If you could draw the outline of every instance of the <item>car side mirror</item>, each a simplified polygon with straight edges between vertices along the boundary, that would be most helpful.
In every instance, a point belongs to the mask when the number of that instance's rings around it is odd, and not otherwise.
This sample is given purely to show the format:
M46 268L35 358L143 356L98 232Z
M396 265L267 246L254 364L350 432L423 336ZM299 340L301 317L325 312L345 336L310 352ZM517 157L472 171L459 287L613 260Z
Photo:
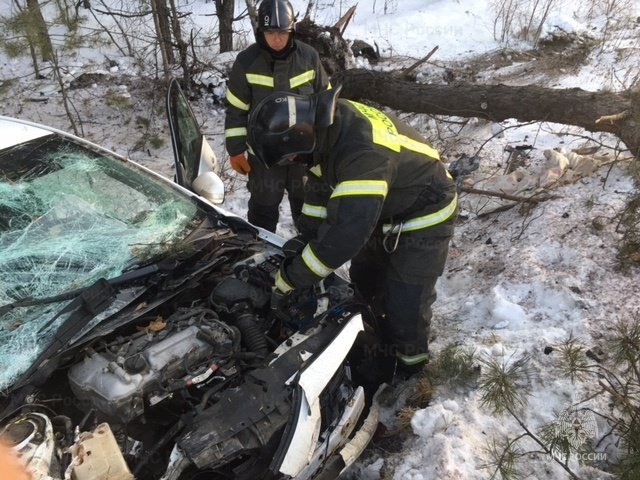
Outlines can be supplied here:
M213 204L219 204L223 203L225 194L225 188L222 179L215 173L211 171L206 171L197 176L196 178L192 183L192 190L199 195L203 197Z

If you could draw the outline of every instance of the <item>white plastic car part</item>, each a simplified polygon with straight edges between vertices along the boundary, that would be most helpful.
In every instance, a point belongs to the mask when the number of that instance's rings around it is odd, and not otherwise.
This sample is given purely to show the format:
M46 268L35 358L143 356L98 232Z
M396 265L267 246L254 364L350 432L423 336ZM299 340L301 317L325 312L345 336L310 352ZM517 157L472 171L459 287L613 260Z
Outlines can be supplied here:
M279 470L283 474L294 477L302 472L311 460L317 444L321 426L320 395L345 359L352 347L359 332L364 330L362 315L358 314L349 319L347 323L330 344L316 357L314 361L303 370L299 378L298 383L302 391L299 414L292 438Z
M217 167L217 160L215 154L204 136L203 139L203 145L199 164L198 175L192 183L192 187L195 192L209 201L214 204L220 204L224 202L225 190L224 183L218 175L214 171Z
M345 444L352 432L365 407L365 395L363 387L358 387L346 405L342 415L335 427L321 444L317 446L312 458L307 467L301 474L295 477L295 480L307 480L313 477L321 468L322 463L326 461L326 453L336 451L340 446Z
M192 187L196 193L214 204L223 204L225 191L223 182L218 175L213 172L204 172L197 177L192 183Z
M345 466L341 473L358 459L372 438L377 428L379 421L380 406L378 400L379 395L389 386L382 383L374 395L370 409L366 419L351 441L340 451L340 455L343 459Z

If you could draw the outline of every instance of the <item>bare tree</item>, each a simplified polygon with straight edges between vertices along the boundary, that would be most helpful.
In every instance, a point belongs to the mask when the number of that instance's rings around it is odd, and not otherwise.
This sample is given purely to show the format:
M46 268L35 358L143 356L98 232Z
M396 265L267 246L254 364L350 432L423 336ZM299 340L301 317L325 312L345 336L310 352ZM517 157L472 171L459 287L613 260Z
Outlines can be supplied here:
M256 1L254 0L245 0L245 1L251 22L254 33L257 32L258 22L258 14L256 6Z
M303 19L310 19L311 13L312 11L315 7L316 1L314 0L309 0L308 3Z
M122 37L125 43L127 48L128 56L134 57L134 50L127 34L121 23L118 19L116 15L110 14L114 22L120 31ZM89 2L86 2L84 8L89 9L97 23L103 28L114 44L123 55L126 55L122 48L118 45L111 31L102 24L99 19L96 15ZM103 0L99 0L100 2L107 12L109 12L109 8Z
M182 66L184 85L190 85L191 72L188 59L188 44L184 40L182 36L179 14L178 13L175 0L169 0L171 12L171 23L173 34L178 52L181 68Z
M51 61L53 57L53 50L46 23L42 14L38 0L27 0L26 3L29 14L31 20L28 24L28 31L27 35L30 45L38 46L36 47L39 48L41 55L43 61Z
M219 49L221 53L233 50L233 28L235 0L215 0L216 12L216 16L218 17L219 25Z
M23 5L17 0L15 0L15 5L17 10L16 14L9 18L3 19L3 28L11 32L15 37L22 48L25 42L28 47L34 71L36 78L40 78L40 73L39 64L40 58L45 61L51 61L53 49L51 41L48 33L48 29L37 0L29 0Z
M171 31L168 18L169 14L165 0L151 0L152 11L158 44L160 49L163 65L163 72L166 79L170 76L171 68L175 60L171 42Z
M54 74L59 85L62 96L63 102L62 102L68 119L71 125L73 131L76 136L84 136L84 132L82 128L82 122L75 107L69 98L68 91L63 78L59 64L57 52L52 52L52 59ZM73 115L70 109L74 110L80 122L80 132L77 126Z

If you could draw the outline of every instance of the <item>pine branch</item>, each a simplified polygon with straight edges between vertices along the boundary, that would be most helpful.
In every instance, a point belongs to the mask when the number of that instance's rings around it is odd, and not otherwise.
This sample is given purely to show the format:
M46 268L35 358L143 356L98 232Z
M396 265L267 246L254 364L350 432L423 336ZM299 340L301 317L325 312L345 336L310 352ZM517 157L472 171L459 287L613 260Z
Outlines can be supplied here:
M549 448L538 437L538 436L531 432L527 426L512 409L507 406L505 408L508 413L512 416L529 437L541 447L546 454L550 455L553 460L557 463L569 474L571 478L576 480L580 480L578 476L564 463L562 462L554 456Z
M500 474L500 478L505 479L516 480L524 477L516 468L516 462L518 458L524 455L515 445L520 439L526 437L526 434L522 434L512 440L507 439L507 444L503 447L501 452L498 451L498 446L494 440L489 452L493 457L497 459L493 462L480 467L483 468L496 467L490 479L491 480L495 479L496 475Z
M508 365L504 360L501 362L493 358L483 359L481 361L485 368L480 383L481 397L480 399L481 405L490 407L496 413L501 413L505 411L506 407L515 408L523 408L526 404L529 393L525 388L524 383L529 380L532 371L529 365L531 359L529 355L524 355Z

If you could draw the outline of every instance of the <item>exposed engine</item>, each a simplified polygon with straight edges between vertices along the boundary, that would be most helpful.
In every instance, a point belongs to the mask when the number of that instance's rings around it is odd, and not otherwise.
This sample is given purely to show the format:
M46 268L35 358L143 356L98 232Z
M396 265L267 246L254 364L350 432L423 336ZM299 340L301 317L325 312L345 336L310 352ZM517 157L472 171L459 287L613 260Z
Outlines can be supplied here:
M192 310L178 311L165 322L160 320L130 337L116 339L97 351L92 348L88 349L86 358L69 369L68 377L71 388L78 399L86 401L110 419L120 422L127 422L144 413L145 404L152 405L156 404L178 389L209 382L223 364L227 362L237 345L239 338L237 331L220 321L214 311L201 308Z
M91 479L112 478L97 473L103 467L123 473L120 478L185 478L181 472L190 468L217 468L230 458L241 459L242 452L263 449L266 453L277 446L270 438L279 438L289 420L292 404L290 388L282 388L312 354L320 352L339 330L339 321L320 327L317 322L328 309L352 299L353 291L348 284L339 282L322 291L311 289L297 293L278 303L272 302L273 273L282 257L259 253L227 266L218 273L203 278L170 302L159 303L142 316L133 309L127 314L134 318L112 334L94 340L78 350L65 368L57 371L55 378L23 413L1 420L0 434L11 439L15 451L23 455L31 471L35 469L48 479ZM337 405L329 417L337 417L353 391L339 386L347 380L340 370L326 393L327 402ZM172 445L179 447L190 459L178 469L169 457ZM100 452L101 463L87 451ZM242 467L246 478L252 478L248 467ZM229 411L229 404L238 405L239 411ZM252 424L252 435L242 433ZM42 407L47 401L58 408ZM245 415L253 415L245 426ZM269 462L269 453L261 462Z
M227 276L213 288L209 297L209 305L190 308L180 308L165 320L158 317L132 335L111 340L86 349L86 357L68 370L69 385L75 396L85 404L85 411L94 408L107 417L111 422L126 423L143 414L146 407L156 405L177 391L190 387L204 388L214 382L226 379L237 372L235 365L236 360L264 359L269 352L264 330L265 324L264 311L268 312L272 282L264 268L243 264L237 265L234 276Z

